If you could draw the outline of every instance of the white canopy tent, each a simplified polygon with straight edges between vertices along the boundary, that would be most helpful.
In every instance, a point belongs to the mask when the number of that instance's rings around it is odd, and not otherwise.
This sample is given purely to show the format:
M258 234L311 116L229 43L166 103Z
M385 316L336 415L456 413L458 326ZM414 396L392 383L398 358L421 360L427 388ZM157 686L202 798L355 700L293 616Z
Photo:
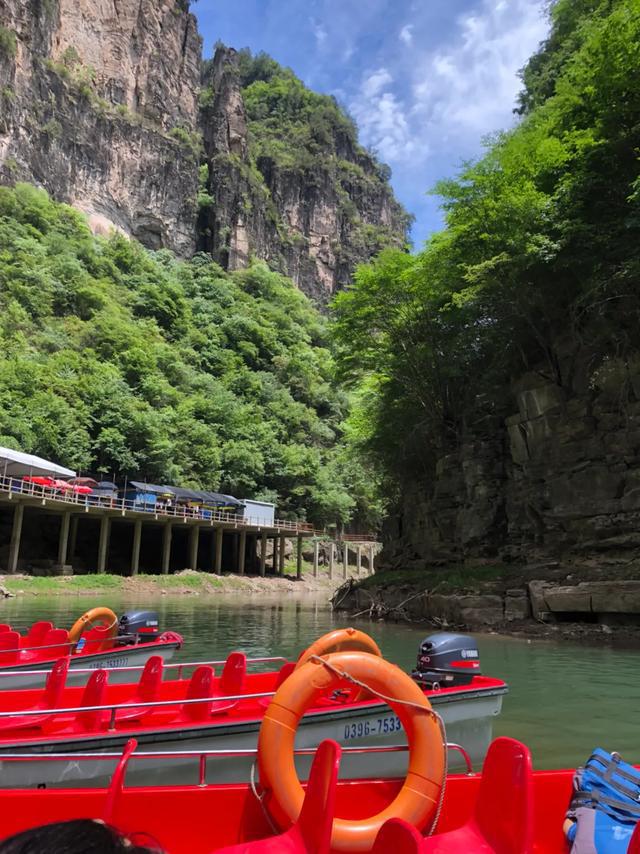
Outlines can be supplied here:
M7 477L47 476L56 477L75 477L76 473L69 469L39 457L4 447L0 447L0 475Z

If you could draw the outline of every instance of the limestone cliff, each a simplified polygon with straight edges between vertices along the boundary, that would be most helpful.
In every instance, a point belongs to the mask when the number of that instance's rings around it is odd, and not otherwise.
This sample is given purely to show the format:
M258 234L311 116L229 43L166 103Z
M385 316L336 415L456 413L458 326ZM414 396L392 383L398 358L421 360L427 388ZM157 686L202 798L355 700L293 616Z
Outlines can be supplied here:
M354 267L386 243L403 244L408 218L394 199L383 170L347 133L329 138L319 158L307 168L288 169L267 156L257 157L252 137L255 125L248 116L235 51L219 49L201 92L201 40L186 0L0 0L0 184L27 181L45 187L56 200L69 202L86 213L95 232L115 227L151 248L167 247L186 257L199 248L207 249L226 269L239 269L256 256L292 278L305 292L324 302L332 291L346 283Z
M624 564L637 559L640 547L640 360L605 358L595 370L587 357L568 383L561 385L539 373L526 374L512 388L515 413L465 437L457 449L439 460L432 482L406 482L399 511L387 521L382 564L389 566L425 565L463 560L496 559L529 563L563 562Z
M386 169L358 144L353 126L330 99L310 93L293 74L270 60L219 47L207 76L202 121L208 169L207 188L212 200L201 221L205 248L227 269L244 267L252 255L267 260L272 267L291 277L306 292L322 303L348 282L355 266L387 245L403 246L410 218L391 194ZM271 111L275 100L281 121L274 127Z
M197 99L201 47L195 21L185 4L170 0L47 0L0 0L0 18L5 36L0 56L0 179L7 184L22 179L45 187L55 199L68 202L85 211L96 231L114 226L155 248L165 246L185 255L193 249L198 157L196 145Z

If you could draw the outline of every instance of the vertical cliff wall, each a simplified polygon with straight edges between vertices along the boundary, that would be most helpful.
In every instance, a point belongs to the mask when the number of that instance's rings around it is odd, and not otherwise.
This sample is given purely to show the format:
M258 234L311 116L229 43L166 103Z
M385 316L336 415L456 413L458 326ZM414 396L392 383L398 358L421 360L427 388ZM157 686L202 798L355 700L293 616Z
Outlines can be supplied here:
M496 419L490 431L464 437L459 447L439 460L430 482L406 481L400 508L387 522L382 563L388 566L423 566L461 560L496 559L528 563L556 561L625 564L637 559L640 549L640 359L604 359L594 371L586 359L570 384L562 387L542 374L528 373L512 386L516 412L504 419Z
M208 176L205 183L212 202L201 218L203 245L226 269L242 268L252 256L266 260L272 267L287 275L307 293L322 303L348 282L356 265L368 259L385 246L403 246L410 218L395 199L388 183L388 171L358 144L354 127L330 98L312 93L288 70L263 57L254 58L220 46L204 81L202 124ZM281 122L273 124L274 103Z
M194 250L198 159L196 103L201 50L195 20L185 5L171 0L100 0L94 3L89 0L0 0L0 18L5 36L0 51L0 179L6 184L22 179L43 186L58 200L69 202L86 212L93 227L99 230L115 226L153 248L166 246L184 255Z
M228 269L236 270L258 257L292 278L302 290L322 302L348 281L354 267L385 245L404 243L408 217L395 200L382 167L357 145L354 133L329 132L322 146L310 152L307 166L284 164L257 151L254 142L256 123L247 109L236 51L220 48L201 88L201 40L186 0L0 0L0 183L29 182L45 187L56 200L71 203L86 213L95 232L116 228L151 248L167 247L186 257L201 247ZM323 99L295 83L307 98Z

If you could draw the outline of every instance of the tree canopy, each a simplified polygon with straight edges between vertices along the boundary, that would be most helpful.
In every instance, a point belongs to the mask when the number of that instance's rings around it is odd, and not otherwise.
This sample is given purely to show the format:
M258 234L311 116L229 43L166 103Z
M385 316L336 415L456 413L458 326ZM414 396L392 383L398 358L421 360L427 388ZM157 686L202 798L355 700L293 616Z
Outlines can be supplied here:
M447 226L414 258L390 250L357 272L353 287L335 298L335 330L341 374L365 403L371 419L354 409L350 433L356 444L380 462L389 480L432 475L435 460L468 430L495 430L495 417L510 414L510 380L531 369L570 389L577 363L590 365L588 382L598 383L598 369L608 360L617 359L621 368L638 353L640 312L640 87L636 84L640 57L640 0L559 0L551 8L551 36L522 71L524 89L520 99L521 120L513 130L492 137L481 160L466 165L458 176L435 187L443 202Z
M277 502L279 512L321 523L347 521L356 507L340 447L346 399L334 383L332 358L326 343L326 321L292 283L259 264L229 275L204 255L182 263L167 251L150 252L116 233L107 239L92 236L82 215L68 206L54 203L44 191L25 184L0 189L0 442L48 457L79 470L205 488Z

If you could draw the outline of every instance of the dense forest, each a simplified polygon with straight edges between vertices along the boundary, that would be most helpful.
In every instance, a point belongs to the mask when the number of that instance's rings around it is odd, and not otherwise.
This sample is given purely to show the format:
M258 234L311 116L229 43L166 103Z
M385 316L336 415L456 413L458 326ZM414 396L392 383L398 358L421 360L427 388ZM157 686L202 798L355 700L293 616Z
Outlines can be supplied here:
M93 237L82 215L27 184L0 190L0 443L48 457L83 472L222 490L236 495L277 501L279 512L322 523L343 521L367 501L357 471L346 464L341 439L346 399L334 385L325 319L290 282L259 263L234 274L226 274L204 254L182 263L167 251L149 252L136 243L114 233L109 239Z
M558 0L550 7L551 29L548 39L523 69L516 127L489 140L483 158L465 165L458 176L434 188L442 198L447 224L416 256L386 250L371 265L360 268L352 287L335 298L335 331L341 376L353 388L357 403L350 417L350 436L363 453L382 467L388 495L406 481L430 483L438 460L467 436L495 435L496 427L513 409L510 382L527 371L537 371L561 388L571 389L579 365L587 388L609 391L617 400L640 399L640 151L640 0Z

